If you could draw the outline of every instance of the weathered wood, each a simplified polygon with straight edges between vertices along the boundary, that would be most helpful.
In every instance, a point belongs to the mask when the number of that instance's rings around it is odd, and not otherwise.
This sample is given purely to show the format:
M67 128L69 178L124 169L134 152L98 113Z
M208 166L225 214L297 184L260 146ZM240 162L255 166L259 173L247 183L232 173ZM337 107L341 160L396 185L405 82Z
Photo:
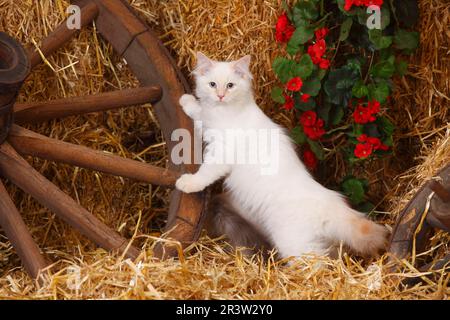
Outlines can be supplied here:
M37 245L34 241L23 220L20 214L17 210L2 182L0 180L0 225L16 251L28 273L34 278L38 277L40 270L44 269L47 265L46 261L41 254Z
M173 171L137 161L98 151L93 150L89 148L49 138L18 126L14 124L7 141L12 145L17 152L23 155L29 155L52 161L60 162L124 177L143 182L165 186L173 186L176 180L180 176L178 172Z
M433 203L436 199L431 200L430 208L426 217L423 217L428 199L432 191L430 187L431 181L429 181L422 186L400 214L394 227L391 237L388 251L393 254L399 259L407 258L411 253L414 237L417 233L416 242L416 251L421 253L428 235L431 230L431 225L440 227L435 220L436 215L433 212ZM435 175L441 178L444 184L450 184L450 165L448 165ZM420 225L421 219L425 220L419 233L417 232Z
M128 245L128 241L113 230L108 227L81 206L35 170L22 158L15 151L7 142L0 146L0 171L2 175L11 181L20 188L31 195L40 203L48 208L65 221L81 233L100 246L108 250L117 250L122 253ZM131 245L126 253L126 256L135 259L139 254L139 250Z
M445 257L437 261L430 263L424 265L419 268L419 272L423 272L434 271L434 272L443 270L441 274L441 272L423 276L423 277L430 278L435 278L439 277L443 272L444 275L450 271L450 254L447 254ZM406 278L406 279L402 281L402 283L409 286L413 286L417 284L417 283L424 282L424 280L420 277L416 277L412 278Z
M159 83L164 93L160 102L155 105L156 114L161 125L164 137L170 154L172 149L176 142L170 140L173 130L181 128L188 129L191 134L193 147L193 123L184 113L178 102L180 96L190 90L186 80L177 67L167 50L158 39L135 15L125 1L117 0L95 0L101 9L98 21L106 19L115 23L114 28L110 28L111 22L97 23L97 29L106 40L111 43L117 52L123 55L129 66L142 85L149 85L153 83ZM197 239L202 227L202 216L204 204L204 194L185 194L175 190L171 193L168 223L165 230L172 230L170 236L187 244ZM185 172L195 172L199 167L193 161L189 165L175 165L172 161L169 168ZM190 226L181 225L180 221L189 221Z
M75 29L69 29L67 25L67 20L66 20L61 24L50 34L43 40L40 46L40 50L45 57L49 56L51 54L61 47L73 37L79 30ZM80 16L81 22L81 27L85 26L92 22L97 16L99 11L96 2L91 1L81 8ZM42 60L40 53L34 48L31 48L28 50L32 68L39 64Z
M448 190L450 187L450 176L444 177L442 183L434 180L430 182L430 189L434 191L435 194L431 201L430 211L427 217L427 220L433 227L438 228L450 233L450 193Z
M450 203L450 191L449 191L439 182L435 180L434 180L430 182L430 189L434 191L436 195L440 198L441 201L446 203Z
M155 103L161 99L162 93L160 86L149 86L145 87L116 91L81 97L74 97L42 102L20 103L15 104L13 110L16 123L33 123L46 120L84 114L86 113L103 111L146 103Z
M29 72L30 67L27 55L22 46L16 41L5 33L0 32L0 143L2 143L7 137L13 121L13 117L12 108L18 91Z

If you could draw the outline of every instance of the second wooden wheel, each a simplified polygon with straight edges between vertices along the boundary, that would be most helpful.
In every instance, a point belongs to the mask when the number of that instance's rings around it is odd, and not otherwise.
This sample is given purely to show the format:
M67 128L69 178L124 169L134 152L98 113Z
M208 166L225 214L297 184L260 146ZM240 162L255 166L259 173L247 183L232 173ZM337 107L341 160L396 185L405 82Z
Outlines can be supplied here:
M131 258L136 258L139 253L138 249L83 208L30 166L21 156L27 155L87 168L144 182L171 187L182 172L194 172L197 168L195 164L176 165L170 159L169 168L161 168L97 151L81 146L55 140L25 129L19 125L29 123L152 102L163 132L169 154L174 146L171 137L173 130L181 128L189 131L193 138L193 129L191 121L183 112L178 103L179 97L190 90L186 80L177 68L167 51L145 23L141 21L124 0L84 0L73 2L81 8L81 23L83 27L95 21L97 30L113 47L116 53L123 57L143 87L95 95L35 103L15 103L15 99L22 83L33 68L42 61L42 55L48 56L69 41L78 30L68 28L65 21L41 43L39 51L25 50L13 39L4 33L0 35L0 174L48 208L95 243L109 250L119 250ZM28 272L34 277L47 265L2 183L0 181L0 224L16 250ZM170 237L186 245L196 240L201 230L204 199L203 193L186 194L174 189L171 194L166 230ZM156 252L158 256L173 255L177 252L173 247L156 246Z

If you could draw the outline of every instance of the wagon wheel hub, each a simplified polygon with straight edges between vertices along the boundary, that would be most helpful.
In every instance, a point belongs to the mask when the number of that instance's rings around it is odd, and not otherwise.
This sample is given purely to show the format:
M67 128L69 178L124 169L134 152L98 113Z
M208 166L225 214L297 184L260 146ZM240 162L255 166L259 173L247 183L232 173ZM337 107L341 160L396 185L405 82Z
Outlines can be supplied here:
M0 175L19 187L98 245L106 249L121 252L128 257L136 259L140 252L130 242L104 224L35 170L21 157L26 155L74 165L153 184L172 187L182 171L196 171L196 165L177 165L169 162L169 169L161 168L46 137L26 129L19 125L69 116L109 110L152 102L170 152L174 144L170 140L171 132L176 128L184 128L192 131L192 123L184 114L178 103L179 96L190 91L187 83L166 50L149 29L123 0L83 0L75 2L81 7L81 25L86 26L95 20L98 31L113 47L117 53L126 59L132 71L141 83L142 87L82 97L78 97L42 102L15 103L16 98L22 84L32 69L42 61L42 56L48 56L71 39L77 30L69 29L65 21L41 43L39 51L32 49L26 50L16 41L5 33L0 33ZM36 277L47 264L4 186L0 180L0 224L14 247L30 275ZM170 230L169 236L185 245L197 239L201 228L204 201L202 193L187 195L175 189L171 195L171 203L166 231ZM177 250L173 247L156 246L157 256L175 255Z

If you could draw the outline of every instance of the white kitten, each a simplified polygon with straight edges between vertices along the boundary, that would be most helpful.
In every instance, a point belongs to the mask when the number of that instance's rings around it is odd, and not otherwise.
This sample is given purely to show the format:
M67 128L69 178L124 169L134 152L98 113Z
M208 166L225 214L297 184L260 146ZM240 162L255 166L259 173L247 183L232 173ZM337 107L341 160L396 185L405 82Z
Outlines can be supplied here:
M340 194L324 187L313 179L297 156L293 143L285 131L264 114L255 103L251 83L252 77L249 69L250 57L246 56L234 62L219 62L208 59L205 55L197 53L197 67L194 72L196 83L196 95L198 99L191 95L182 95L180 102L186 114L194 120L201 121L204 129L224 130L231 129L277 130L279 133L277 174L262 174L261 164L216 163L207 160L215 159L217 149L230 150L230 144L226 141L203 134L203 139L207 146L204 152L204 161L196 174L183 174L176 183L177 188L187 193L200 191L223 177L229 200L240 215L266 237L270 243L274 245L282 257L299 256L305 253L328 254L331 246L341 241L356 251L363 254L372 254L384 246L386 237L386 228L368 220L360 213L350 208Z

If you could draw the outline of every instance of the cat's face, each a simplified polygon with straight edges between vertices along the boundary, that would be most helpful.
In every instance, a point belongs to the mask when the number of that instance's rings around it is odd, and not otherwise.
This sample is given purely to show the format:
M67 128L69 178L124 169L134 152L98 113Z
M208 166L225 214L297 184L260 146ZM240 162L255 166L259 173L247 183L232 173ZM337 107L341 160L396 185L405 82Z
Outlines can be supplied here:
M199 99L213 105L224 105L242 102L245 99L252 95L251 86L252 75L249 70L250 56L246 56L238 60L230 62L220 62L209 59L201 53L197 53L197 65L193 73L196 81L196 93Z

